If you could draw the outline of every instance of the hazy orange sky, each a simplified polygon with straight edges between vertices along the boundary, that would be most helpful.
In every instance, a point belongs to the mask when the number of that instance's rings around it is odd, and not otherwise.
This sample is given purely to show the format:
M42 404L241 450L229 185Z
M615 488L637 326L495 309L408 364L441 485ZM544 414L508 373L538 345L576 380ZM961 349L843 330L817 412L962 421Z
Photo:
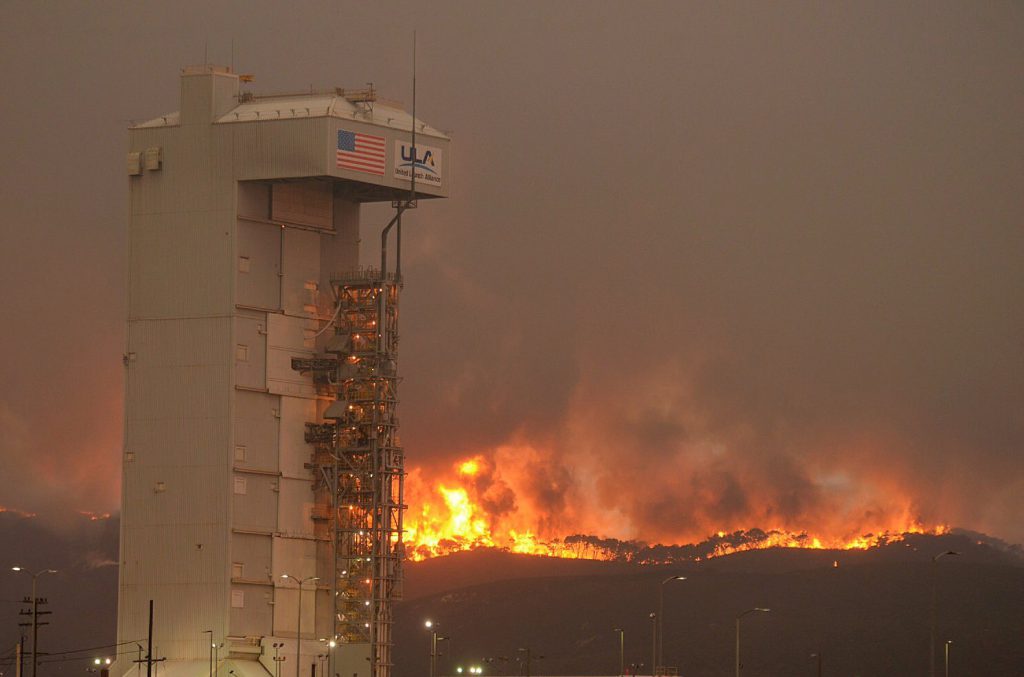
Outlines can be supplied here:
M383 96L410 102L411 31L419 31L419 115L455 138L453 198L421 206L405 231L401 434L410 466L429 479L470 455L491 459L511 492L495 509L534 505L555 531L593 530L612 537L672 540L705 531L877 517L895 510L1024 542L1024 78L1024 5L1013 3L346 2L8 3L0 3L0 158L0 270L3 276L0 384L0 505L27 511L116 510L119 502L126 197L124 157L129 122L177 110L179 68L205 57L254 75L256 93L374 83ZM387 209L364 209L366 261Z

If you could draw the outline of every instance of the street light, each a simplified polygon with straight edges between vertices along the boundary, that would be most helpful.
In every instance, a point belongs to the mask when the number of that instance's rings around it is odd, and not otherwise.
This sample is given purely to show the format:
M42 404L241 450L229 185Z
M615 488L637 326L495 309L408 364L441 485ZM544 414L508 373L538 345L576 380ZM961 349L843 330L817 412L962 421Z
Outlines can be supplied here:
M740 621L742 617L754 612L762 612L767 613L771 610L767 608L753 608L745 611L736 617L735 626L736 624L735 637L735 671L736 677L740 677L741 666L740 659Z
M224 643L222 642L218 644L210 643L214 653L214 657L215 675L219 670L219 649L223 647Z
M274 650L274 654L273 660L275 664L275 677L280 677L280 663L285 660L285 657L279 656L279 650L285 646L283 642L278 643L273 643L272 647Z
M619 633L620 663L619 677L624 677L624 630L620 628L614 628L613 631Z
M811 658L817 658L817 677L822 677L823 661L823 657L821 652L809 654Z
M531 677L531 664L532 660L541 660L546 657L542 655L538 656L534 656L530 647L519 647L516 652L525 653L525 677ZM520 659L521 662L524 659Z
M29 573L32 577L32 629L33 637L31 657L32 661L32 677L36 677L37 670L38 642L38 610L37 581L40 576L46 574L56 574L58 570L50 569L44 569L34 573L29 572L24 567L18 566L12 566L11 571Z
M302 609L302 598L303 586L306 582L319 580L319 576L312 576L300 579L285 573L281 575L281 579L289 579L295 581L298 587L298 603L297 636L297 647L296 660L295 677L300 677L301 651L301 631Z
M953 642L950 640L945 640L945 649L944 654L945 662L945 677L949 677L949 660L950 646Z
M929 673L930 677L935 677L935 649L937 606L937 587L936 583L937 575L937 561L944 556L960 556L959 552L949 550L936 555L931 558L930 576L931 580L931 625L930 630Z
M429 619L424 622L424 627L431 631L430 675L430 677L436 677L436 672L437 658L438 654L437 647L438 642L450 640L450 637L437 634L437 626L438 624Z
M326 643L326 651L327 661L325 677L334 676L336 668L335 664L336 658L334 649L337 647L336 634L335 638L327 639L321 639L321 641Z
M649 617L652 623L652 668L651 673L652 677L656 674L657 656L657 622L658 616L656 612L650 612Z
M663 580L659 588L659 609L656 623L657 627L657 659L654 669L656 675L658 665L664 668L663 655L663 637L664 615L664 594L665 584L674 581L681 581L686 580L686 576L674 575Z
M437 632L432 621L428 619L425 621L424 626L431 631L431 647L429 669L430 677L435 677L436 673L437 636Z

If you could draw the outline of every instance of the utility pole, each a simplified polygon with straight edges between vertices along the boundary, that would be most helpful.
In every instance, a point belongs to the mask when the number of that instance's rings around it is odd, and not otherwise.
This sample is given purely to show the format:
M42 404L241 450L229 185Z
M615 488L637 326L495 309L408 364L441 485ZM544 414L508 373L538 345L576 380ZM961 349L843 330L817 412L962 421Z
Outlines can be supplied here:
M24 636L22 635L19 640L18 644L16 646L16 677L22 677L23 671Z
M141 658L142 647L139 645L140 656L139 660L135 661L141 668L141 663L145 662L147 669L147 677L152 677L152 668L154 662L163 662L166 658L153 659L153 629L154 611L153 600L149 600L148 631L146 654L145 660Z
M46 625L49 623L40 624L38 617L41 615L47 615L52 612L46 611L39 611L39 605L48 603L46 599L39 599L37 592L37 585L39 576L46 574L56 574L58 571L51 569L44 569L31 574L32 578L32 593L31 600L25 598L24 603L31 602L31 611L23 610L19 612L19 615L32 615L31 625L33 637L32 642L32 664L31 677L37 677L38 647L38 629L40 625ZM19 566L15 566L10 569L17 572L29 572L23 567ZM29 624L18 624L24 626Z

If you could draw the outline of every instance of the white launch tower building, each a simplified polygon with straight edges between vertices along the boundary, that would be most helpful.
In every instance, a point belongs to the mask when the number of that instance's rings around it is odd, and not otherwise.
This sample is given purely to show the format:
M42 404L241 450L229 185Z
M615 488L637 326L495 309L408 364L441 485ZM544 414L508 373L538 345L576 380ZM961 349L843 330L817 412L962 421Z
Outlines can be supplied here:
M148 650L158 677L308 677L391 677L392 601L401 593L403 453L397 435L397 323L401 273L394 256L401 237L401 213L418 199L448 196L451 166L449 138L365 89L259 96L241 90L240 77L227 68L203 64L182 71L180 111L131 127L129 138L129 290L118 631L122 651ZM383 201L397 207L389 251L379 267L360 267L360 204ZM114 675L135 674L134 653L117 661ZM155 609L152 646L146 648L149 600Z

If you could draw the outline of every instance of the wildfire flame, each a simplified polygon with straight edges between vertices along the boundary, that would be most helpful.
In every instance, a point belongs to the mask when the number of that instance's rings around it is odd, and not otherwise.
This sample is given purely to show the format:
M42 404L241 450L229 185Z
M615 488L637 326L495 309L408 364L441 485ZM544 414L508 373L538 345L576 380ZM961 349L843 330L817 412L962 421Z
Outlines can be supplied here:
M91 521L101 521L110 519L111 515L109 512L96 512L85 510L77 510L78 514L84 517L86 517Z
M9 508L4 506L0 506L0 513L9 513L13 515L23 518L33 518L37 516L37 514L33 512L28 512L24 511L14 508Z
M642 563L660 563L684 560L700 560L748 550L772 548L836 549L841 550L866 549L901 541L908 534L942 534L950 531L946 525L925 526L919 520L905 515L887 516L884 521L889 527L880 529L869 523L851 526L847 533L835 534L819 533L783 528L719 531L696 543L683 546L652 546L640 541L560 533L547 526L529 510L509 500L510 489L497 475L494 463L481 455L455 462L449 476L431 483L424 480L420 469L413 470L406 486L410 504L419 507L407 512L405 540L407 556L414 561L482 548L499 549L515 553L563 558L632 561Z

